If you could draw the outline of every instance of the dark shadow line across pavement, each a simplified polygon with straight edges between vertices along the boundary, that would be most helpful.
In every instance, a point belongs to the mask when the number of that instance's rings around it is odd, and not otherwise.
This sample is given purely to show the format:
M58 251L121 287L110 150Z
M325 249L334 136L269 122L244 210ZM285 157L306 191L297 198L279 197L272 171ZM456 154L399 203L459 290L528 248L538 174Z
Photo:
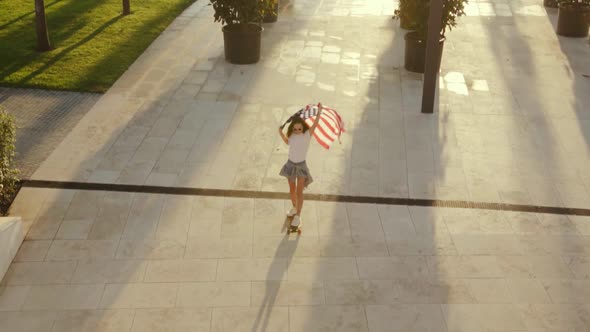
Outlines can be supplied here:
M476 209L510 211L567 215L590 216L590 209L547 206L543 206L467 201L406 198L361 196L318 194L306 194L306 200L330 202L364 203L371 204L417 206ZM227 197L242 198L273 199L289 199L288 193L261 191L180 187L174 187L139 185L59 181L39 180L22 180L22 187L35 188L45 188L75 190L82 190L160 194Z

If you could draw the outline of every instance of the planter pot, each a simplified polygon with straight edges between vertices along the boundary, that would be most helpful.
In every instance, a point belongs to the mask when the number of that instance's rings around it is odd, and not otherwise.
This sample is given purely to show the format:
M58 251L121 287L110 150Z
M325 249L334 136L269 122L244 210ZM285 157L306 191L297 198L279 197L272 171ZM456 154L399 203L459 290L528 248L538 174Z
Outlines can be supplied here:
M410 32L405 35L405 53L404 66L406 70L413 72L420 73L424 73L425 66L426 46L426 40L420 38L416 32ZM439 42L439 57L437 60L437 68L440 68L441 58L442 60L442 54L445 37L441 35Z
M557 0L544 0L543 4L544 4L545 7L552 8L558 8L558 5Z
M560 5L558 10L557 31L558 35L569 37L584 37L588 36L590 24L590 6L576 6Z
M236 64L250 64L258 62L260 57L261 39L261 35L263 28L257 24L250 23L245 25L235 24L227 25L222 28L224 39L224 48L226 61Z
M273 13L269 13L264 16L263 21L265 23L272 23L277 21L278 19L279 5L279 1L277 1L273 10L275 12Z

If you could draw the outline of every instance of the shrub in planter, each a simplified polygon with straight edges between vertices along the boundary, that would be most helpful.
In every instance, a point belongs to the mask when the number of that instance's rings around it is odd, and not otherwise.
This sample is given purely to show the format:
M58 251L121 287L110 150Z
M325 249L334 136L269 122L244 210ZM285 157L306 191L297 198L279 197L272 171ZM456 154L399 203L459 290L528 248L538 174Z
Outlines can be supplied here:
M557 8L558 6L557 0L544 0L544 6L550 8Z
M276 0L273 8L271 11L267 11L263 19L263 22L266 23L272 23L277 21L278 20L279 4L279 0Z
M405 68L410 71L424 73L424 67L426 51L426 43L428 28L428 23L430 4L430 0L411 0L412 4L402 9L400 3L400 15L404 15L409 21L413 23L413 31L405 34ZM443 0L442 18L439 44L440 48L439 56L442 57L442 50L446 31L451 29L456 26L456 21L457 17L464 15L464 6L467 0ZM441 58L438 61L439 67Z
M214 21L223 23L224 47L226 60L232 63L239 64L248 64L257 62L260 57L260 48L262 28L260 24L266 14L272 12L277 0L210 0L214 10Z
M18 178L18 170L13 167L13 159L15 155L16 129L15 121L13 117L0 108L0 205L4 210L11 202L17 190Z
M394 18L399 19L401 28L407 30L413 30L413 23L410 19L408 15L416 9L413 7L421 5L415 1L411 0L400 0L398 9L395 10L394 14Z
M590 24L590 0L558 0L558 6L557 34L569 37L584 37L588 36Z

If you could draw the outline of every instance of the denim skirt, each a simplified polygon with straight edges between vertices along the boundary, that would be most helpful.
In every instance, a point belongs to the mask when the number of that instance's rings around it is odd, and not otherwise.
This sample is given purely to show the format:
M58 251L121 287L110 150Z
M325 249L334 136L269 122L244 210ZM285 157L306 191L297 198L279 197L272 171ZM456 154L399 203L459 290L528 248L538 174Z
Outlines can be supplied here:
M294 183L297 177L302 177L306 179L305 184L305 188L314 181L307 166L305 161L299 162L300 163L295 163L290 160L288 160L285 164L280 171L279 175L286 177L290 181Z

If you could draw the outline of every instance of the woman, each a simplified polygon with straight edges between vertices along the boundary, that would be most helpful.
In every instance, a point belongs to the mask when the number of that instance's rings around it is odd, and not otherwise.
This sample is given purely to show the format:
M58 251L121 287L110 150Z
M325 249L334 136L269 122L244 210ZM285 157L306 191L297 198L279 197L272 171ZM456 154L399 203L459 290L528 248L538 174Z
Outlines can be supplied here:
M318 102L318 112L313 124L310 128L301 117L297 117L292 120L285 135L282 127L279 127L279 132L283 140L289 147L289 159L282 168L279 174L287 178L289 186L292 207L287 214L290 217L294 217L291 223L291 231L296 231L301 223L301 212L303 204L303 191L313 180L306 163L306 156L311 139L319 121L322 110L322 105Z

